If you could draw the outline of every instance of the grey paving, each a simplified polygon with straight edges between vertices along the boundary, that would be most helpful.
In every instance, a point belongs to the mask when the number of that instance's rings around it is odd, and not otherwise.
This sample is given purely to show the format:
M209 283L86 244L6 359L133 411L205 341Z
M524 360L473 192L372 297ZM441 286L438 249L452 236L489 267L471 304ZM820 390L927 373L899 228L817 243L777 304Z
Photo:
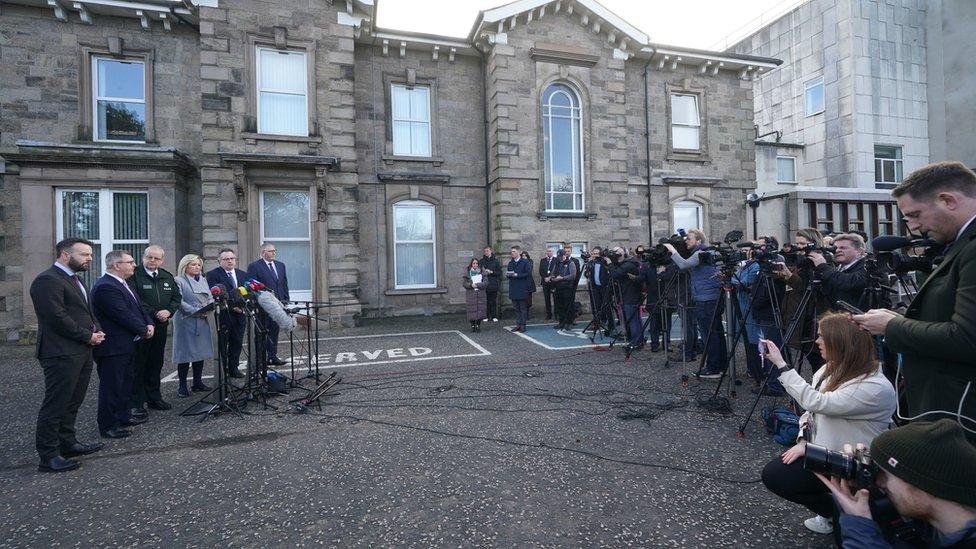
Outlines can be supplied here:
M504 330L499 322L470 337L493 354L488 356L352 367L338 370L344 381L320 412L299 415L256 409L243 420L226 414L200 423L171 412L157 412L126 441L111 441L77 471L60 475L37 474L33 442L33 423L42 391L39 368L26 348L3 347L0 366L6 374L0 398L0 547L81 547L508 546L828 547L829 540L806 531L801 523L810 513L769 494L758 481L760 469L782 449L766 438L758 421L750 424L744 439L734 435L751 399L739 398L733 417L704 412L695 405L696 396L714 385L682 387L679 377L693 366L676 363L665 369L662 355L643 351L626 364L620 351L548 351ZM325 337L464 328L463 318L388 319L362 328L331 332ZM94 382L79 419L80 433L89 440L97 438L94 417L97 389ZM163 386L168 399L180 407L188 402L174 398L175 383ZM402 336L402 347L422 345L416 336ZM625 421L618 414L635 413L649 417Z

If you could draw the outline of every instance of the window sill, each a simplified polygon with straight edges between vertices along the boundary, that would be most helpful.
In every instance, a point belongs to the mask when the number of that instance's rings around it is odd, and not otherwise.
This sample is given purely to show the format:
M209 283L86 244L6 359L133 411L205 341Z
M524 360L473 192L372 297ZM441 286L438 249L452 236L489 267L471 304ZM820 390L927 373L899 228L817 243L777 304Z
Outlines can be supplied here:
M799 182L797 181L776 181L777 185L791 185L795 186L799 184Z
M594 220L597 218L597 214L592 212L563 212L541 211L537 213L537 218L544 221L548 219L577 219Z
M408 156L394 155L388 155L384 154L381 159L387 164L391 164L395 162L403 162L426 163L432 164L434 166L441 166L444 162L444 158L432 156L430 157Z
M311 143L322 143L322 136L302 136L284 135L246 132L242 132L240 137L250 144L253 144L257 141L277 141L288 142Z
M383 295L390 296L416 295L435 294L444 294L448 293L448 288L438 287L436 288L399 289L386 290Z
M703 151L681 150L671 150L667 156L667 160L672 161L683 161L696 162L709 163L711 160L707 152Z

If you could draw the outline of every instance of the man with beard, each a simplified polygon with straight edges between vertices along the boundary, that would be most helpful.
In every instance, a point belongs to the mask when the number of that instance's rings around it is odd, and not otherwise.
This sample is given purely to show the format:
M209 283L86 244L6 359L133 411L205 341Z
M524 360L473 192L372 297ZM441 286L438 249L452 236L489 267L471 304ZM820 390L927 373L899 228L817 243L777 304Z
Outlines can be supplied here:
M88 291L79 275L90 267L93 255L91 242L80 238L68 238L56 243L57 259L53 266L39 274L31 284L30 293L38 323L36 355L43 369L45 385L45 397L38 414L36 433L36 446L40 459L39 470L43 472L62 472L77 469L81 462L69 458L95 452L102 448L102 443L83 443L78 441L75 430L77 412L85 397L93 368L92 347L101 344L106 335L97 327L89 302Z

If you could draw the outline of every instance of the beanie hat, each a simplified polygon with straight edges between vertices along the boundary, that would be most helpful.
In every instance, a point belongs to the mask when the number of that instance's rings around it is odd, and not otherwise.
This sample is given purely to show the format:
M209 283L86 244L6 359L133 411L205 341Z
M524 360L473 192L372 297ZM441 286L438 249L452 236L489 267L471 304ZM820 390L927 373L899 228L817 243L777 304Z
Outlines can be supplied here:
M886 472L936 497L969 506L976 506L976 448L966 438L964 430L958 423L949 419L943 419L936 422L922 422L912 423L880 434L872 441L870 452L873 461Z

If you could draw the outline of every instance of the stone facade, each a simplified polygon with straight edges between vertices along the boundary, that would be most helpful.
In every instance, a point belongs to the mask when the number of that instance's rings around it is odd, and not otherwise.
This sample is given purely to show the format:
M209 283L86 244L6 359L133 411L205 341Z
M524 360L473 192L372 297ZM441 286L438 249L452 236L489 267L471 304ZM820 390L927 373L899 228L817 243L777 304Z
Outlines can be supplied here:
M297 191L308 196L312 298L332 303L331 320L354 324L360 316L454 312L464 309L460 272L487 242L504 256L509 245L520 244L538 259L549 241L628 246L657 240L674 230L673 205L681 200L701 207L703 229L715 239L745 224L745 194L754 186L756 166L753 125L753 78L776 67L777 60L661 47L590 0L535 1L483 11L467 41L376 29L373 2L332 2L205 0L168 31L152 20L145 31L136 14L94 14L91 24L41 8L5 3L0 15L0 106L4 113L0 128L0 244L4 258L0 273L0 329L15 338L32 320L24 299L30 279L51 260L55 191L68 185L150 188L150 238L166 245L169 268L187 251L201 251L211 269L220 247L235 247L243 265L257 257L262 234L262 202L265 191ZM93 143L86 124L84 48L152 53L152 138L140 146ZM542 95L548 85L557 82L571 87L580 98L584 209L571 213L545 210ZM292 137L258 132L256 54L257 47L306 55L308 136ZM421 200L435 207L436 288L402 290L394 285L392 210L400 200ZM423 158L395 156L392 144L391 84L422 85L430 90L431 155ZM687 152L671 147L671 93L695 94L700 111L700 150Z

